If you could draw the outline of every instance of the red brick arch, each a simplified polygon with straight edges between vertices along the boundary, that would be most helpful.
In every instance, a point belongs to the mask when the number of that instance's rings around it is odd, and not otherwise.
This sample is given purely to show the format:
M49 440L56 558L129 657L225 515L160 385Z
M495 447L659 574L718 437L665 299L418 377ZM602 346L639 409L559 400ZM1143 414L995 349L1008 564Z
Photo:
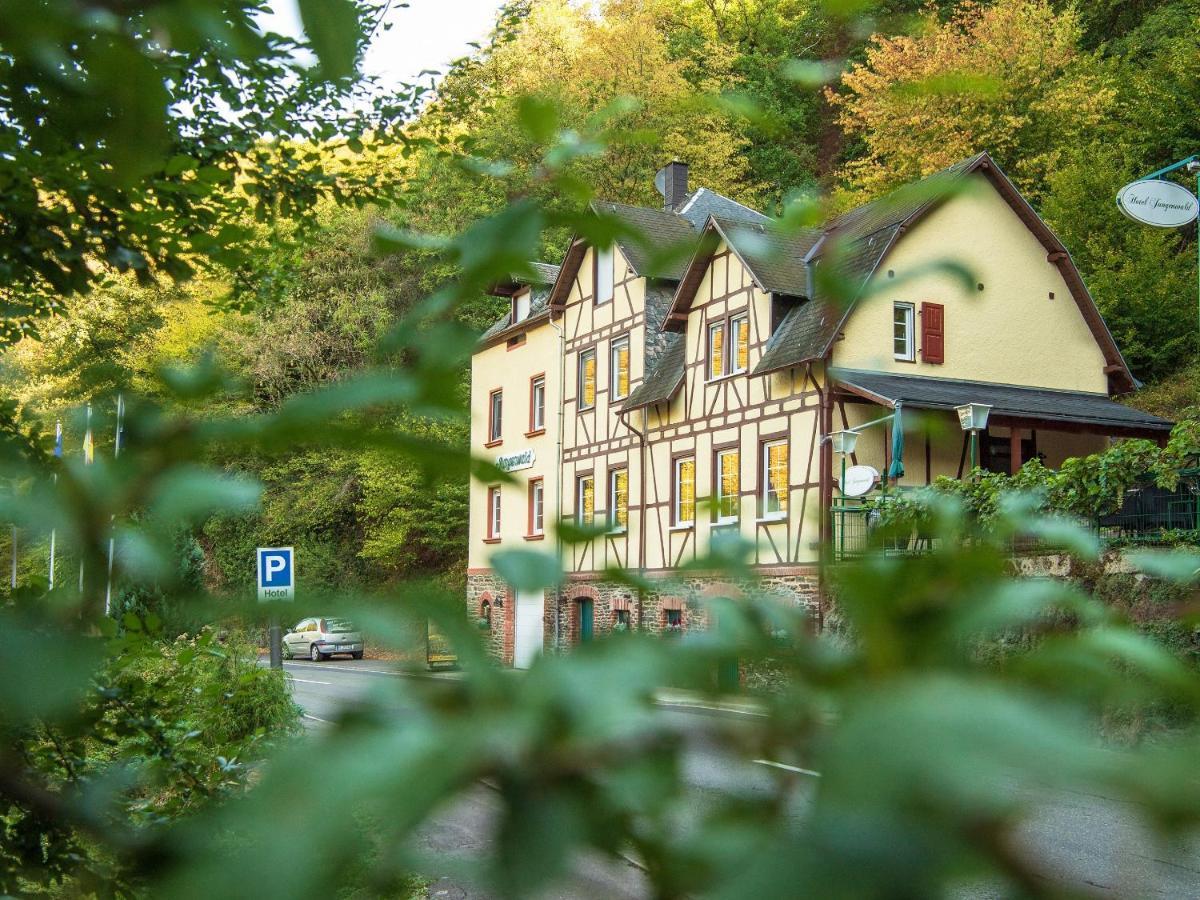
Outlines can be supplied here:
M574 601L582 599L590 599L594 602L599 601L600 597L597 589L589 585L574 585L567 589L566 598L569 601Z

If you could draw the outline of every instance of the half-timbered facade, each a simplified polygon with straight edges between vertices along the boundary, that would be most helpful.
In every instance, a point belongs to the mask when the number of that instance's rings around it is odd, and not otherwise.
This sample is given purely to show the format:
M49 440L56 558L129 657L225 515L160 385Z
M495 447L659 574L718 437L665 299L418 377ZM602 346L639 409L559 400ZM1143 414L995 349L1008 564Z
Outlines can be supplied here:
M565 588L519 606L487 566L488 550L529 538L500 529L489 537L497 489L522 498L521 489L473 484L469 603L475 616L498 599L512 611L493 630L496 655L521 665L545 647L568 645L616 627L670 632L704 624L690 596L737 587L671 578L685 563L704 558L714 541L740 535L762 584L795 603L817 604L819 564L832 539L837 465L828 435L893 416L886 424L865 428L850 464L871 465L901 489L969 468L965 437L952 410L965 402L992 406L992 424L981 438L983 465L1013 470L1035 456L1053 467L1069 456L1095 451L1116 435L1163 435L1169 423L1110 400L1136 385L1067 252L990 158L981 154L889 197L850 211L817 230L786 231L760 214L706 189L688 190L685 166L674 162L659 174L663 210L596 203L596 213L617 219L641 235L601 249L574 240L557 269L545 268L525 330L547 336L523 356L497 346L523 327L515 309L485 336L473 368L473 439L476 452L488 456L495 366L515 380L555 372L561 404L557 436L528 478L556 482L544 534L562 519L597 530L594 539L558 545L569 577ZM664 588L638 592L605 579L611 568L633 569ZM900 422L908 449L900 466L892 457L894 422ZM515 282L500 293L526 289Z

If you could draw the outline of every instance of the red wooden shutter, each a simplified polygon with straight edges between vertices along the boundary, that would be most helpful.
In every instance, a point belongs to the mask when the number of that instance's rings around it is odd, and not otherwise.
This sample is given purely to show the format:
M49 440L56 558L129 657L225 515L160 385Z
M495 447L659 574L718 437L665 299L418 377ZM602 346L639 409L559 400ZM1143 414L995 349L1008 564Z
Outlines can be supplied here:
M922 358L925 363L941 364L945 362L945 340L944 305L925 302L921 306L922 334Z

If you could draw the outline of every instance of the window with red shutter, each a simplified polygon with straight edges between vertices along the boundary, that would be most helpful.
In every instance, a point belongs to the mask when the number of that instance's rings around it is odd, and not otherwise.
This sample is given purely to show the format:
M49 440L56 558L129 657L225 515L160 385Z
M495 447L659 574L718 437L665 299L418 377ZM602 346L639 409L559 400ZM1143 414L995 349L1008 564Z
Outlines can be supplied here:
M927 363L942 364L945 360L945 316L944 305L926 302L921 304L922 352L922 360Z

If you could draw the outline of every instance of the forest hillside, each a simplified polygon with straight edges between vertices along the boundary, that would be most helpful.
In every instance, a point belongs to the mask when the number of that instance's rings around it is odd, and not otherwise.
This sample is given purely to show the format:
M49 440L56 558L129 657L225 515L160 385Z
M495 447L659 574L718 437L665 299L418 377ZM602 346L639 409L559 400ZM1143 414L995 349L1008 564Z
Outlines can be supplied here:
M70 317L51 318L0 358L4 390L45 422L127 387L153 392L160 367L212 358L230 374L229 390L207 404L226 412L267 413L289 398L367 367L380 337L455 273L432 251L378 256L371 235L379 223L433 233L452 233L525 193L541 197L539 126L581 131L603 125L617 139L603 156L578 156L579 193L542 199L574 208L588 200L587 183L606 199L654 205L653 172L672 157L690 163L692 181L774 214L798 198L819 198L835 210L869 199L980 150L989 150L1071 250L1129 363L1147 387L1137 403L1169 415L1194 402L1199 379L1195 227L1175 231L1146 228L1119 216L1112 197L1123 184L1200 149L1200 0L997 0L993 2L883 2L867 20L831 18L816 0L530 0L510 6L510 27L441 77L435 96L407 128L431 139L411 150L363 155L373 181L394 186L386 201L358 210L329 206L320 232L299 245L283 239L286 225L259 226L275 298L247 308L224 301L231 285L209 274L175 286L117 278L73 303ZM427 471L405 470L371 448L311 451L300 446L287 455L222 459L227 468L256 475L267 487L262 508L246 515L213 517L178 537L192 576L218 589L249 590L251 547L278 541L296 545L311 587L343 588L429 573L455 581L465 566L466 484ZM422 420L402 423L434 441L466 444L462 421ZM482 295L460 309L462 325L481 330L499 315L501 302ZM550 232L543 258L556 262L568 235ZM469 152L474 167L437 148L451 146ZM465 393L467 361L457 360L457 390ZM97 453L107 453L112 434L97 434ZM82 439L68 427L69 452Z

